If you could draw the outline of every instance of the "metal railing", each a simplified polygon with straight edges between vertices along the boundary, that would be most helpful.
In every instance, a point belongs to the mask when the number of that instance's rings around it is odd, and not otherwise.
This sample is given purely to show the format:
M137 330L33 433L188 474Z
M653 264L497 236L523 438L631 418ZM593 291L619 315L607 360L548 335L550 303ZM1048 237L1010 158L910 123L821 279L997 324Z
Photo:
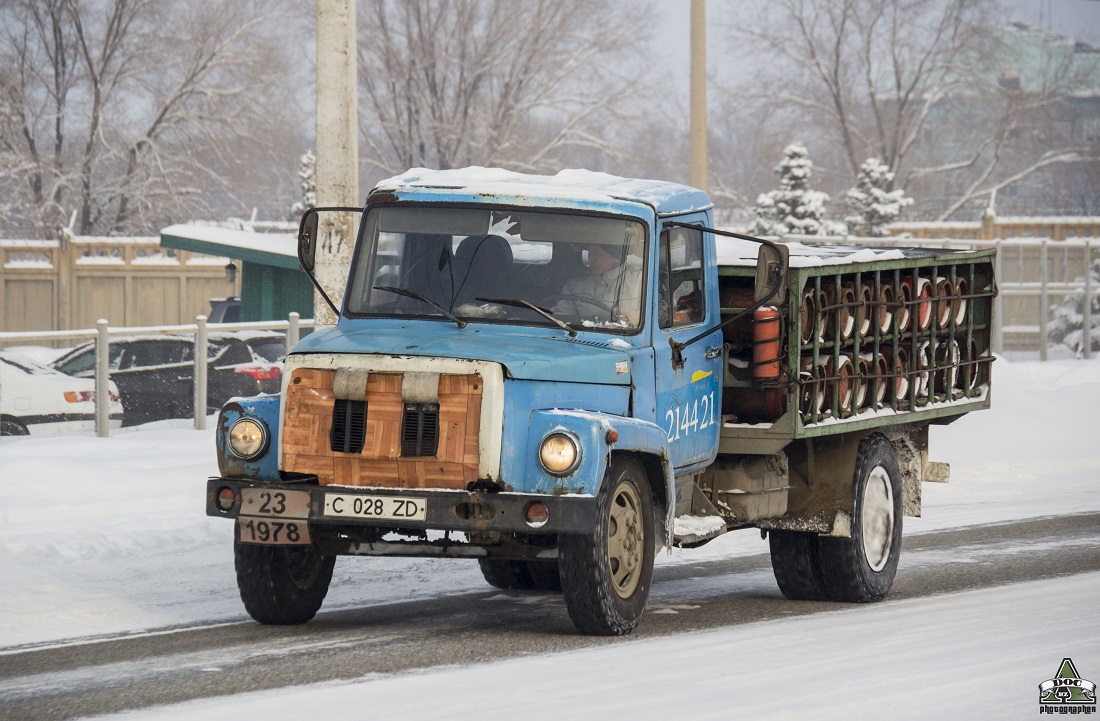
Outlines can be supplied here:
M38 343L56 343L60 341L96 341L95 384L95 429L97 437L109 436L109 421L110 347L112 337L143 335L167 335L194 334L194 384L193 427L197 430L205 430L207 418L208 362L207 346L209 332L229 332L253 330L285 331L287 353L299 342L301 329L314 327L314 319L301 320L298 313L292 311L286 321L267 321L209 324L205 315L198 315L193 324L141 327L110 327L108 319L100 319L95 329L34 332L0 332L0 348L15 344Z

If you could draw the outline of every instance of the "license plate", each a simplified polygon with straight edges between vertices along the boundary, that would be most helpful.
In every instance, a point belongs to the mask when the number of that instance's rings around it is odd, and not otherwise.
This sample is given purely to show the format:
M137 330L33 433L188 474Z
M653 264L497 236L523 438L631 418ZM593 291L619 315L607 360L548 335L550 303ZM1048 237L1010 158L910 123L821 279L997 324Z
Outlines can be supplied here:
M242 517L237 518L239 533L239 538L242 543L274 545L307 545L311 543L311 539L307 521L291 519L285 520L257 517Z
M241 490L242 502L240 516L258 516L270 518L281 518L304 519L308 518L309 514L310 495L308 491L301 491L261 488L245 488Z
M326 517L341 518L363 518L400 521L407 520L426 521L427 499L415 497L411 498L405 497L353 495L326 493L324 499L324 508L323 513Z

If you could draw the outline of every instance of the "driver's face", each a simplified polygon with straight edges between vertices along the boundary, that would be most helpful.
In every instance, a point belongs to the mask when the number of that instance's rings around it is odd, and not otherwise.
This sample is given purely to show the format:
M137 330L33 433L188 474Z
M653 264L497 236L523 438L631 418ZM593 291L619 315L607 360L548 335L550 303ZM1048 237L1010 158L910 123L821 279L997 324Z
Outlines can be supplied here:
M601 244L589 244L583 246L584 249L588 251L588 262L591 273L599 275L607 272L616 266L618 262L615 257L608 253Z

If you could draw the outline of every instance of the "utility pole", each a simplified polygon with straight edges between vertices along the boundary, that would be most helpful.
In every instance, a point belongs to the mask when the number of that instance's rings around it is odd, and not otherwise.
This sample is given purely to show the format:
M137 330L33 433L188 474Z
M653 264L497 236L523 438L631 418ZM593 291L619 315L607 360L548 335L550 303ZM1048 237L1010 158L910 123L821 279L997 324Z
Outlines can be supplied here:
M692 185L705 191L708 186L706 96L706 55L705 0L691 0L691 31L690 47L691 51L690 94L690 178Z
M358 157L356 15L355 0L316 0L316 42L317 92L316 125L316 201L318 206L359 206ZM319 229L315 273L320 284L339 308L351 259L358 216L349 214L336 223L323 222ZM320 295L315 292L314 310L317 326L335 326L336 317ZM323 214L330 220L333 214Z

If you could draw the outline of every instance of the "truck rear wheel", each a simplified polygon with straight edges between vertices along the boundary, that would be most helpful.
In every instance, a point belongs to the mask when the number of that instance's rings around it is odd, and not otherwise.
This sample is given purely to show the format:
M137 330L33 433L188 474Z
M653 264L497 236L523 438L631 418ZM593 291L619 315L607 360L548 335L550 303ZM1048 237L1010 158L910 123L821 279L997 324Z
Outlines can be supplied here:
M336 556L321 554L314 546L268 546L242 543L235 539L234 544L235 566L239 591L246 609L252 618L260 623L274 625L288 625L305 623L311 619L320 608L329 588Z
M530 589L536 587L525 562L520 560L479 558L478 563L485 581L495 588L506 589Z
M881 435L872 435L861 443L857 457L853 481L853 508L850 538L817 538L821 574L830 598L837 601L867 602L881 600L891 588L897 569L901 546L902 528L902 504L901 478L895 454L889 441Z
M526 562L527 570L532 580L534 588L546 591L562 591L559 568L557 560L535 560Z
M768 535L772 567L776 581L783 595L792 600L826 600L828 596L822 577L817 548L818 539L816 534L810 533L780 530L769 530Z
M590 533L559 536L560 579L568 612L576 627L583 633L595 635L625 635L635 628L645 608L652 579L654 552L653 504L645 470L638 461L628 456L620 456L611 463L597 498L597 525Z

